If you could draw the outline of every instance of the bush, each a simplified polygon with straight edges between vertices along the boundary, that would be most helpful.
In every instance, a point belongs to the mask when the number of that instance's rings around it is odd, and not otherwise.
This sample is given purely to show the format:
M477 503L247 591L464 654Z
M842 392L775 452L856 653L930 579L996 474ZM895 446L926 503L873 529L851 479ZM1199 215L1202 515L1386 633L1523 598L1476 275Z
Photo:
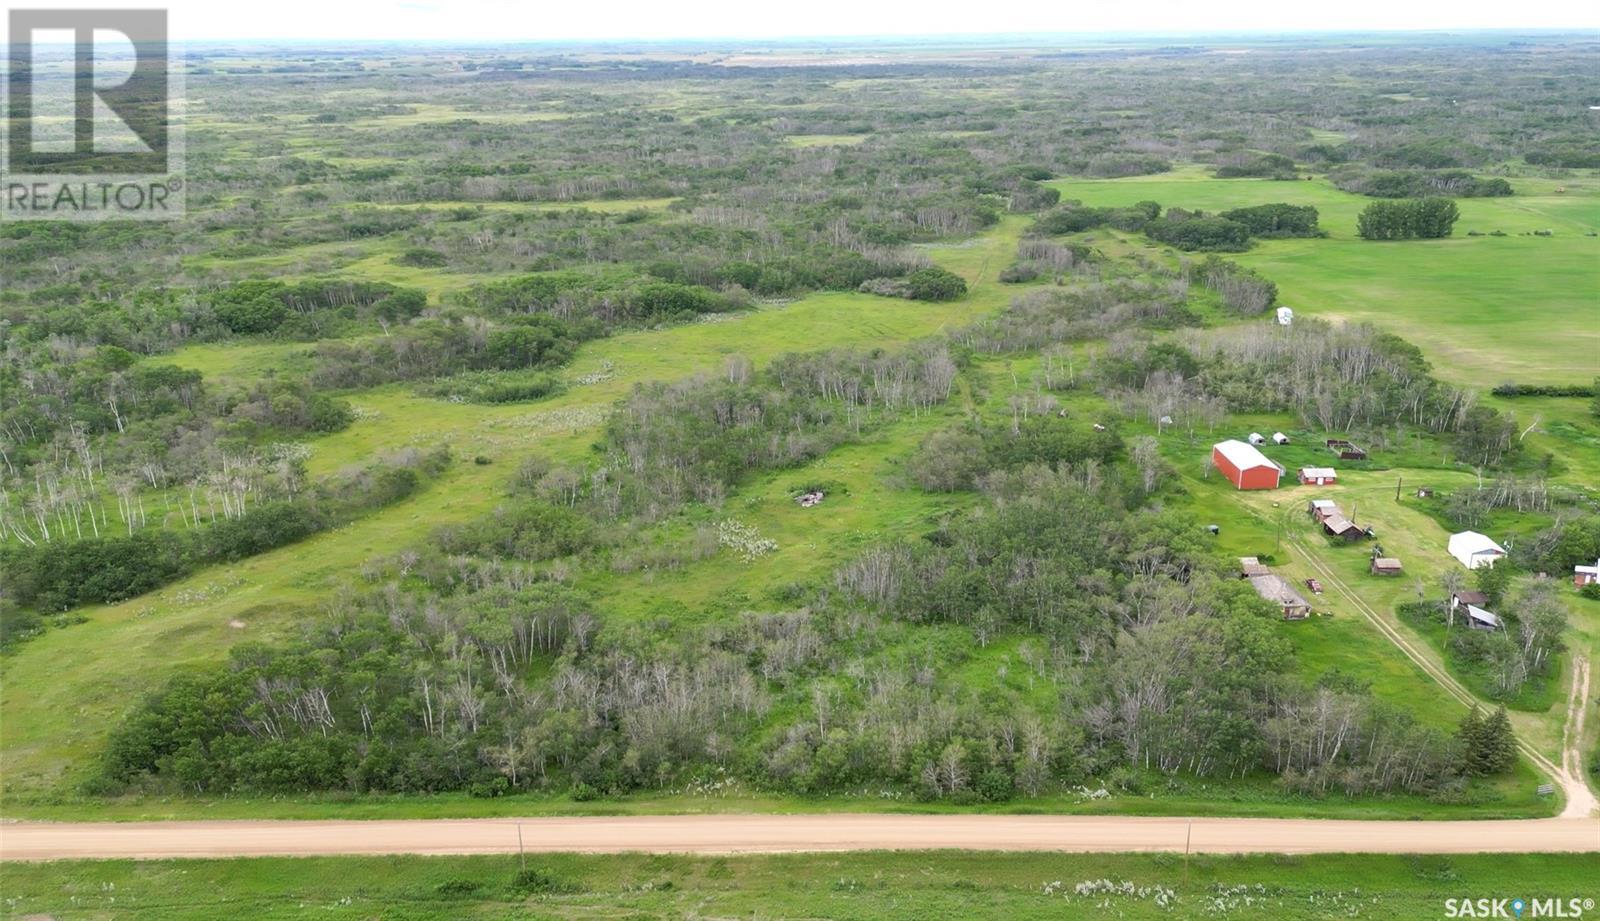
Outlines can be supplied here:
M1293 161L1286 156L1275 154L1263 154L1219 166L1215 173L1217 178L1257 178L1290 179L1297 178Z
M1143 230L1152 239L1185 251L1219 252L1237 252L1246 250L1250 244L1250 230L1245 224L1225 218L1209 216L1174 216L1174 209L1168 211L1168 216L1158 221L1151 221Z
M1443 198L1425 198L1410 200L1373 202L1364 209L1358 219L1358 233L1364 240L1438 239L1449 236L1460 212L1454 202Z
M549 871L541 868L527 868L520 871L513 877L510 887L513 892L522 895L561 894L581 891L581 887L572 882L559 878Z
M393 260L395 264L405 266L423 268L433 268L445 266L449 260L444 254L432 249L421 247L413 247L405 250Z
M1297 206L1284 203L1273 203L1222 212L1221 217L1245 225L1253 236L1264 238L1313 237L1325 235L1318 227L1318 210L1311 206Z
M916 271L907 277L908 295L911 299L932 302L951 301L963 297L967 292L966 281L954 273L939 267L930 267Z

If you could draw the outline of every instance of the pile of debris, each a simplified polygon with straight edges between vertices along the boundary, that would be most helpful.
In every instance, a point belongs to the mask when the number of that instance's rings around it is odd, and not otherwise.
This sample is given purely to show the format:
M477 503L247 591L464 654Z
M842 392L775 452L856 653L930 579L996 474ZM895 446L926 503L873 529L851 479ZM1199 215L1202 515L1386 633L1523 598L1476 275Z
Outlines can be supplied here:
M802 508L809 508L817 505L825 498L825 493L820 490L813 490L800 495L795 499Z

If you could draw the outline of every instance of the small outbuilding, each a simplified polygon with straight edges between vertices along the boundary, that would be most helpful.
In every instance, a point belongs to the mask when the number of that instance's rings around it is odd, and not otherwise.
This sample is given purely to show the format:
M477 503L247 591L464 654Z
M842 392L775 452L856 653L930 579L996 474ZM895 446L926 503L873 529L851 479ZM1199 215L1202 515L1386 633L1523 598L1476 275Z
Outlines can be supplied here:
M1467 609L1467 625L1473 629L1489 631L1503 629L1503 623L1497 615L1478 606L1468 604Z
M1256 446L1260 446L1265 444L1266 438L1258 432L1253 432L1249 434L1247 439L1249 444Z
M1267 458L1254 446L1234 439L1214 444L1212 458L1214 466L1240 490L1273 489L1278 487L1284 468Z
M1488 596L1483 592L1472 590L1462 590L1451 594L1449 604L1450 610L1455 610L1464 605L1476 605L1480 606L1488 604Z
M1322 486L1335 484L1337 480L1337 473L1333 468L1323 467L1302 467L1299 472L1299 480L1301 484Z
M1355 541L1372 536L1372 532L1357 525L1340 514L1335 513L1324 517L1321 522L1323 529L1328 535L1348 541Z
M1342 515L1336 503L1329 499L1313 499L1308 504L1307 512L1311 518L1319 523L1331 515Z
M1239 561L1241 578L1251 578L1270 574L1270 569L1265 565L1259 562L1258 557L1241 557Z
M1475 569L1492 566L1506 555L1506 550L1487 536L1475 531L1466 531L1452 534L1448 542L1448 552L1468 569Z
M1371 560L1370 571L1373 575L1395 576L1403 574L1403 569L1400 559L1388 557L1376 557Z
M1576 565L1574 569L1573 582L1575 587L1580 588L1592 584L1600 583L1600 558L1593 566L1583 565Z
M1279 576L1270 574L1250 577L1251 585L1261 597L1278 605L1281 609L1283 618L1287 620L1305 619L1310 614L1310 604L1285 580Z
M1278 445L1285 445L1290 443L1291 439L1285 433L1281 432L1275 432L1272 437L1273 442Z

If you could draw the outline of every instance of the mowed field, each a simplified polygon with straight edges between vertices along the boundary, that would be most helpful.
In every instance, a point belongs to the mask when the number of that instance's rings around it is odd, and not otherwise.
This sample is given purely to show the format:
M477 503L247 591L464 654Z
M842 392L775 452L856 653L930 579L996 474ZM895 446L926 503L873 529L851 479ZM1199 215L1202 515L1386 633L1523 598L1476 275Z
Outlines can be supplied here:
M1161 176L1105 181L1055 181L1064 200L1077 199L1091 205L1128 205L1142 200L1212 212L1274 202L1316 206L1328 238L1262 241L1248 252L1227 257L1263 272L1279 285L1281 302L1303 315L1377 323L1422 348L1443 380L1487 389L1503 382L1586 383L1600 372L1600 237L1585 234L1600 231L1600 178L1565 180L1511 179L1516 195L1506 198L1457 200L1462 214L1451 239L1374 243L1356 237L1357 215L1372 199L1343 192L1325 181L1217 180L1196 169ZM1552 230L1550 237L1524 235L1537 230Z

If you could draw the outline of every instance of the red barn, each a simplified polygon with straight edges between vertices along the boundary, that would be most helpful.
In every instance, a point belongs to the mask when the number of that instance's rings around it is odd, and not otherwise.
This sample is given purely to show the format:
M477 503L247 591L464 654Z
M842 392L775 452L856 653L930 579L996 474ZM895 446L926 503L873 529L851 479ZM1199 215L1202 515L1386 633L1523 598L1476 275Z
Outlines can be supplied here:
M1278 487L1284 468L1269 459L1253 446L1236 439L1214 444L1212 458L1215 467L1240 490L1273 489Z

